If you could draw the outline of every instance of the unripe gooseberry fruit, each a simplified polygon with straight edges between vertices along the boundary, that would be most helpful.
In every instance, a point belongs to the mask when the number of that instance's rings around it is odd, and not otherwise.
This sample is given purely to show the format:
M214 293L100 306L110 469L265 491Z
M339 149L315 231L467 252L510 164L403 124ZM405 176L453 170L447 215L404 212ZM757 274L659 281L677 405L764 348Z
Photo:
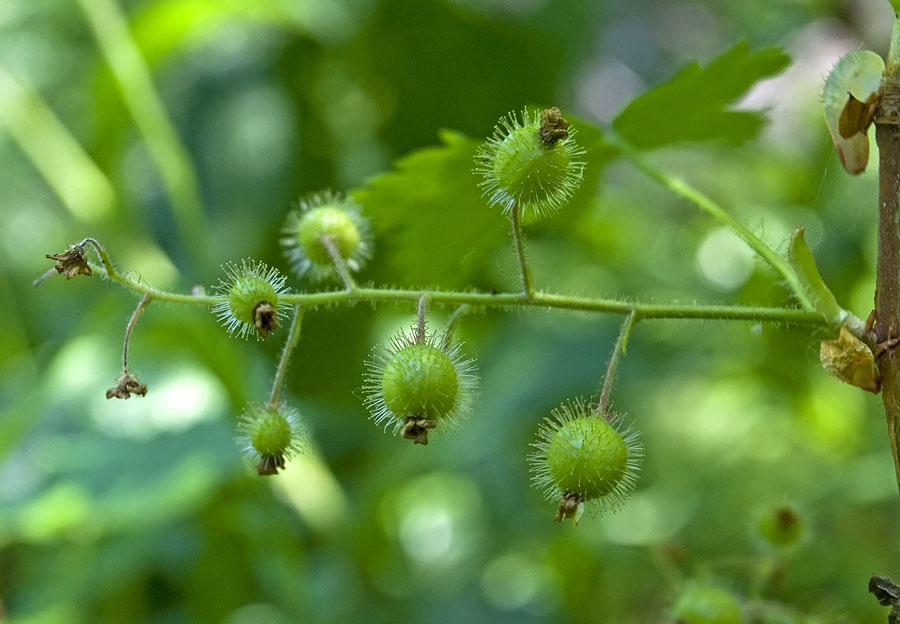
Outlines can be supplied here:
M239 266L231 264L225 266L226 279L222 280L216 289L217 294L226 298L213 306L213 311L230 334L245 337L252 331L256 333L257 337L263 339L271 332L279 328L283 311L279 309L279 297L287 292L285 285L286 278L274 268L269 268L263 263L245 259Z
M791 506L782 505L773 509L769 509L758 516L757 527L759 534L768 543L777 548L788 549L798 544L804 536L806 528L803 516Z
M307 275L316 281L339 277L332 251L351 273L358 271L371 256L372 237L368 221L360 215L360 207L353 201L339 194L326 191L309 195L298 202L298 209L289 213L282 231L281 245L297 276Z
M377 346L366 363L367 369L365 390L366 396L365 402L375 422L402 432L403 437L421 444L428 444L427 431L438 426L451 427L467 416L471 409L478 383L476 368L473 360L462 355L460 343L451 345L446 335L419 333L415 329L407 333L403 332L394 337L386 347Z
M541 112L523 110L520 120L514 112L499 120L493 135L477 149L475 173L484 178L480 184L490 204L501 207L504 213L509 213L514 207L521 214L531 214L538 218L557 212L572 196L581 183L585 163L581 159L585 152L573 140L575 132L561 116L559 109L555 107Z
M301 451L305 445L306 434L297 410L283 404L278 406L266 405L251 405L244 411L239 422L236 442L247 457L256 464L258 475L272 475L285 468L285 463Z
M538 431L538 441L531 445L537 450L528 457L533 470L532 483L543 491L547 499L559 502L557 521L572 517L577 522L587 504L593 513L605 509L616 510L636 485L636 478L643 456L643 451L636 432L630 429L622 429L620 416L614 414L600 415L585 401L579 399L574 402L564 404L552 412L550 418L544 420Z
M458 377L451 358L441 350L429 344L412 344L394 353L385 365L381 380L382 396L388 408L395 414L420 414L426 417L437 419L445 415L452 409L458 389Z
M674 606L672 614L677 624L740 624L742 620L740 604L730 592L720 587L712 585L692 585L683 592Z

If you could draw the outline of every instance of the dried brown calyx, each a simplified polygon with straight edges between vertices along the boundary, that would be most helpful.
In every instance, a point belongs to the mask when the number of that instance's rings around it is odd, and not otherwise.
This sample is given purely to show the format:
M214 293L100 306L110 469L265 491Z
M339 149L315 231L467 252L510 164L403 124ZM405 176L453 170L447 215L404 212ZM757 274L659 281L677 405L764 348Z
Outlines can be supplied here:
M428 431L436 427L436 421L427 419L419 415L412 415L407 417L401 432L403 438L413 440L415 444L428 445Z
M551 145L562 139L568 138L569 134L568 130L569 124L565 119L561 117L561 112L559 108L555 107L541 111L540 115L541 119L540 136L543 142Z
M277 308L276 306L267 301L260 301L253 309L253 323L260 337L265 339L269 333L273 332L281 327L278 319Z
M562 522L567 519L576 519L576 525L580 505L584 502L584 498L580 495L574 492L566 491L561 497L556 516L556 522Z
M116 385L105 392L107 399L113 398L126 399L130 398L131 394L135 394L144 397L147 391L147 386L139 381L136 375L126 370L116 380Z
M84 275L88 276L92 275L92 270L88 263L84 253L84 243L77 245L69 245L65 252L58 254L47 254L45 258L56 260L55 268L57 272L65 275L67 280L77 275Z

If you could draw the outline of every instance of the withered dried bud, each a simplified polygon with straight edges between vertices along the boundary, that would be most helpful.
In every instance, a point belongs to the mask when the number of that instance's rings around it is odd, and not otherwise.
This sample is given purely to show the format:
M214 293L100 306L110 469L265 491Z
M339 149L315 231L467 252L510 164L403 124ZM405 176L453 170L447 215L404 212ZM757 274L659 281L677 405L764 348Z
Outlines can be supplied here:
M92 270L84 256L84 245L69 245L67 250L60 254L47 254L45 258L56 260L55 270L59 273L65 274L67 280L79 274L88 276L92 275Z
M561 522L570 518L574 519L576 525L580 515L579 511L584 508L581 506L584 500L578 493L566 491L562 496L556 514L556 522Z
M839 381L850 384L876 394L880 391L880 377L875 366L874 356L871 350L867 345L850 333L846 326L842 324L838 339L822 341L820 347L820 360L826 372Z
M562 139L568 138L569 134L568 130L569 124L565 119L561 117L561 112L559 108L555 107L541 111L541 121L540 136L543 142L549 144L553 144Z
M419 416L414 415L407 418L401 432L403 438L413 440L415 444L428 445L428 430L432 429L436 427L437 421L423 418Z
M116 380L116 386L106 391L106 399L114 398L125 399L129 399L132 393L144 397L147 391L147 386L139 381L136 375L126 370Z
M265 339L269 333L274 331L280 328L276 306L267 301L261 301L253 308L253 323L260 337Z

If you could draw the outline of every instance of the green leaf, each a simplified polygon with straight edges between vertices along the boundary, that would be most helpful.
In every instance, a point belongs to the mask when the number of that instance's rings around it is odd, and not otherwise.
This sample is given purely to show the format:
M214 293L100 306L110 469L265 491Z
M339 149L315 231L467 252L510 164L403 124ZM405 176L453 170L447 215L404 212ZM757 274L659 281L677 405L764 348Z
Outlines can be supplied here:
M487 203L478 184L482 180L473 173L475 151L480 142L453 130L442 130L439 134L442 145L419 149L395 161L393 170L371 178L365 187L352 194L372 220L376 236L376 260L388 269L387 279L410 285L440 284L445 288L489 288L493 285L485 280L498 255L505 248L510 249L508 219ZM576 139L587 151L583 182L568 205L552 218L533 224L526 219L527 230L567 228L581 211L587 208L595 196L606 148L599 130L576 120L578 132Z
M805 240L804 230L801 226L795 230L791 237L788 252L788 258L815 309L826 317L830 324L837 326L842 322L845 314L821 276L816 265L815 259Z
M453 131L444 130L439 133L442 145L416 150L396 161L394 170L376 176L362 189L355 192L354 197L362 206L365 214L372 218L376 236L376 259L388 265L391 278L419 285L440 283L447 287L457 287L471 282L491 250L504 243L507 237L507 222L498 210L491 209L481 195L473 172L474 152L479 142Z
M614 129L634 146L643 149L654 148L680 141L710 141L715 140L738 144L755 136L765 121L758 112L727 110L729 106L759 80L777 74L789 64L789 58L780 48L767 48L751 53L747 42L741 42L705 66L693 63L686 66L670 80L633 100L613 121Z

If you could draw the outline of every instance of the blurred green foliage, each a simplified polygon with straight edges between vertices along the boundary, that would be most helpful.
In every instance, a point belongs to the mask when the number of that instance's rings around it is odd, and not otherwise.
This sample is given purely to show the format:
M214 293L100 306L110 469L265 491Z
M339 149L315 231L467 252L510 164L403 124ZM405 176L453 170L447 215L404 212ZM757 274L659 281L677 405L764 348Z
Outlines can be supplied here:
M787 305L787 292L735 237L663 190L605 149L596 122L632 118L631 131L682 140L708 130L719 142L669 145L650 154L656 164L691 181L782 251L792 228L803 224L823 275L842 303L864 318L873 303L876 216L874 171L850 180L839 166L819 112L820 79L841 53L861 46L884 51L891 8L877 1L648 2L553 0L146 0L121 3L129 28L186 154L204 209L197 241L184 238L177 202L171 202L153 155L88 24L115 4L5 0L0 7L0 446L0 601L12 622L664 622L683 589L699 582L728 588L760 622L880 622L887 615L864 590L870 573L896 574L898 496L878 398L832 381L817 364L819 331L741 323L645 322L632 337L612 401L642 431L647 457L638 490L619 514L561 527L529 480L525 459L538 422L563 400L595 392L620 319L561 312L484 313L467 317L459 330L483 373L482 398L468 423L423 449L384 434L368 420L359 397L365 356L372 345L413 320L414 309L357 307L309 312L286 393L312 429L316 454L296 459L277 479L259 479L243 464L230 438L243 404L266 396L281 342L232 341L205 310L152 304L135 331L129 358L149 388L147 397L112 403L102 396L118 374L122 334L138 298L93 279L53 280L34 290L30 281L51 266L44 257L89 234L104 242L119 266L167 289L214 285L224 263L250 256L286 268L276 243L282 219L297 195L327 187L351 191L364 205L377 233L375 260L360 277L380 284L509 290L518 277L504 219L484 205L471 172L473 148L503 113L530 105L557 104L580 123L578 138L589 149L585 183L569 209L526 230L538 288L648 300ZM787 502L803 514L805 538L785 553L755 535L761 515ZM794 60L786 74L752 88L738 109L765 111L770 123L751 141L756 122L735 126L732 100L785 62L771 47L783 46ZM639 116L627 102L675 74L678 96ZM716 55L726 50L759 66L751 72L711 72ZM450 311L437 309L435 327Z

